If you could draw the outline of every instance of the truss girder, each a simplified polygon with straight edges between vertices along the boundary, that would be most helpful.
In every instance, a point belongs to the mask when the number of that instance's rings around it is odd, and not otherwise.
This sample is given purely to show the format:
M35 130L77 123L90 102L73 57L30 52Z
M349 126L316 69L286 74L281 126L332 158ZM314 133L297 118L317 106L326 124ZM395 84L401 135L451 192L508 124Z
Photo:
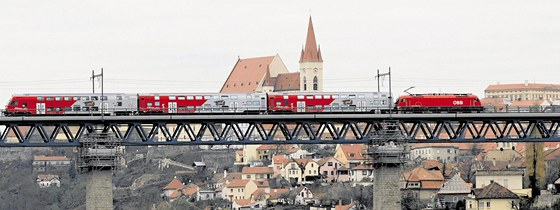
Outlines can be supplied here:
M399 130L410 143L427 142L493 142L506 141L519 142L542 141L560 141L560 118L532 118L528 119L491 117L484 118L476 117L452 118L408 118L399 120L397 124L390 128L383 127L383 122L387 118L344 118L336 117L328 118L321 116L310 117L306 116L298 118L272 116L250 117L214 117L210 120L194 120L187 118L170 120L162 119L138 119L132 118L128 120L66 120L62 118L54 120L13 121L4 121L0 118L0 147L37 146L77 146L82 138L94 133L117 138L125 145L231 145L254 144L328 144L351 143L369 143L372 139L368 136L386 130Z

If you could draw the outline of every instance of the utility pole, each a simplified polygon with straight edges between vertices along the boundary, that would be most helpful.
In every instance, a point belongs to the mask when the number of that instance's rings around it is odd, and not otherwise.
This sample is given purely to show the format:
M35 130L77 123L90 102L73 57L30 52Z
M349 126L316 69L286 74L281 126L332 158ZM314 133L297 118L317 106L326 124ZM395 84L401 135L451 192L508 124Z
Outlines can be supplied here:
M101 116L103 119L104 111L104 83L103 68L101 68L101 73L96 75L93 69L92 72L92 77L90 78L92 81L92 85L93 93L95 93L95 87L94 83L95 79L99 78L100 79L101 87L101 98L100 96L101 104Z
M391 72L391 67L389 67L389 69L387 73L379 73L379 69L377 70L377 74L375 77L377 81L378 85L378 92L380 92L380 77L388 76L389 78L389 98L388 96L389 102L388 100L389 106L389 113L391 118L392 116L392 97Z

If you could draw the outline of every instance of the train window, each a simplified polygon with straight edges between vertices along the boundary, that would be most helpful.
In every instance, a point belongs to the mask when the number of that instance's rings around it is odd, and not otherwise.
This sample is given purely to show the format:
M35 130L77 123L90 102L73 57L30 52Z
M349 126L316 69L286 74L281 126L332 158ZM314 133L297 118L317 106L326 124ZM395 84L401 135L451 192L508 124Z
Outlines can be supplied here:
M282 102L281 101L277 101L276 104L276 106L281 106L282 104Z
M154 100L160 100L160 96L156 96L158 95L154 96Z
M72 107L65 107L65 111L67 112L72 111Z
M160 106L160 102L155 102L155 106L158 107Z
M247 95L246 98L247 99L252 99L252 96L251 95Z
M194 106L187 106L187 110L194 110L195 109Z
M87 96L83 96L82 99L84 101L88 101L89 99L89 97Z
M91 111L99 111L99 108L97 107L91 107Z
M201 96L195 96L195 99L198 100L203 100L203 97Z
M364 99L365 97L365 95L361 94L359 94L358 97L358 99Z
M374 94L373 97L374 99L378 99L379 97L379 95L378 94Z
M62 97L55 97L56 102L57 101L61 101L62 99Z
M107 96L101 96L101 100L105 101L109 99L108 98Z
M374 100L374 105L379 105L380 104L379 100Z
M57 111L61 111L63 109L60 107L56 107L55 110Z
M284 103L285 106L288 106L289 105L289 101L287 100L285 100Z
M9 104L11 106L17 106L18 105L18 101L10 101Z
M324 95L323 98L326 99L331 99L331 96L329 95Z
M122 96L116 96L116 100L122 100Z
M387 104L387 100L383 100L381 101L382 105L386 105Z
M186 109L186 107L184 106L179 106L178 109L180 111L185 111Z
M341 95L342 100L343 99L347 99L348 97L348 95Z
M260 106L260 101L254 101L254 105L256 106Z
M82 111L89 111L89 107L82 107Z
M321 109L322 107L322 105L316 105L316 107L315 105L316 109Z
M385 98L386 97L388 96L386 95L381 95L381 97Z
M288 95L283 95L283 99L288 99L289 98Z
M298 94L297 99L304 99L304 96L303 95L299 95Z
M213 94L212 99L216 100L220 99L220 96L218 95L214 95Z
M339 95L333 95L332 98L334 99L338 99L339 97Z
M91 96L91 100L98 100L99 99L98 96Z
M23 106L24 108L28 106L28 103L27 102L23 102L22 104L22 108Z
M121 107L122 106L122 102L117 102L117 106Z
M47 97L46 100L49 101L53 101L55 99L52 97Z
M315 107L312 105L308 105L306 108L310 110L314 109Z
M81 99L80 98L79 96L75 96L74 95L73 100L77 101Z
M207 110L211 109L211 104L204 104L204 109L209 109Z
M233 100L237 100L238 98L238 96L236 95L232 95L230 98Z
M333 109L334 107L335 109L339 107L339 104L337 103L333 103L332 105Z
M53 111L53 108L51 107L47 107L46 111L51 112Z
M67 96L65 96L64 99L66 101L70 101L71 99L71 97Z
M321 95L316 95L315 98L318 99L322 99L324 97Z
M185 97L183 96L178 96L178 100L185 100Z
M40 96L38 96L37 99L39 101L43 101L44 99L44 97Z
M229 96L225 95L222 95L221 98L224 99L229 99Z
M401 102L406 102L406 99L402 98L404 99L401 99Z
M73 111L80 111L80 106L73 106Z
M187 96L187 98L186 96L187 100L193 100L194 98L194 96Z
M253 104L253 102L251 101L247 101L246 105L248 106L252 106Z
M152 103L150 102L148 102L147 105L148 107L152 107Z
M349 98L352 99L356 99L356 95L349 95Z
M473 99L477 102L481 101L478 99L480 98L478 98Z
M313 99L313 95L308 95L307 94L306 99Z

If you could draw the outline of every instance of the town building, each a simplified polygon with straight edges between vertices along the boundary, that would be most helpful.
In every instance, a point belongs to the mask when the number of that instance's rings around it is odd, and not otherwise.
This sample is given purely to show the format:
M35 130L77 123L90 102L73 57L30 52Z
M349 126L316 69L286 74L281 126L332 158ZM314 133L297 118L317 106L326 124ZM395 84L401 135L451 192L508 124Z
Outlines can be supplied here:
M261 93L270 92L300 91L307 92L319 92L323 90L323 61L321 51L316 41L315 34L311 17L310 16L305 45L301 52L299 64L299 72L290 72L278 54L273 56L238 59L234 67L220 90L221 93L250 93L257 92Z
M362 164L363 165L359 165L351 169L350 176L351 176L350 180L354 182L364 182L362 181L370 182L372 181L374 177L373 172L374 168L370 165Z
M261 181L269 179L273 177L274 171L273 173L273 168L269 167L243 167L242 172L242 179L251 180L257 180Z
M50 174L46 175L38 175L36 181L40 188L45 188L53 186L60 187L61 182L60 181L60 177L57 175L53 175Z
M328 182L328 183L332 182L336 182L339 178L338 169L344 165L337 159L333 157L326 157L318 161L319 167L320 165L321 175L323 182Z
M523 170L509 170L482 170L476 171L475 176L475 182L476 188L483 188L493 183L497 183L506 188L510 190L516 190L523 189L523 174L524 174Z
M440 188L443 184L445 180L440 170L429 170L422 167L417 167L412 170L402 173L401 182L401 189L403 193L407 194L412 197L415 197L421 200L426 201L431 199L438 192Z
M443 162L457 162L457 155L459 152L459 148L455 146L447 145L443 145L439 146L435 145L431 145L427 146L414 147L410 149L410 156L412 160L416 159L429 160L435 160Z
M520 209L519 203L520 199L517 195L508 189L495 182L493 182L488 185L482 188L478 189L473 189L470 194L466 200L466 209L469 210L509 210Z
M348 168L351 168L356 166L362 164L367 161L367 157L364 153L366 149L366 146L362 144L346 144L342 145L337 145L336 151L334 157L338 160L344 165Z
M70 166L71 162L70 159L65 156L55 156L36 155L33 159L32 166L33 164L33 169L34 171L43 172L47 171L49 169L58 169L61 167L65 167Z
M511 84L501 84L489 85L485 90L485 98L507 98L512 101L533 100L556 99L556 100L560 99L560 84L545 84L529 83L527 80L525 83Z
M172 202L179 198L179 197L183 196L183 192L182 191L186 186L180 181L176 178L175 178L163 188L162 197L163 198L171 202Z
M462 179L460 173L456 173L451 179L447 180L439 190L437 194L438 203L444 207L449 207L450 209L454 209L458 201L462 201L466 199L469 195L471 193L471 189L467 183Z

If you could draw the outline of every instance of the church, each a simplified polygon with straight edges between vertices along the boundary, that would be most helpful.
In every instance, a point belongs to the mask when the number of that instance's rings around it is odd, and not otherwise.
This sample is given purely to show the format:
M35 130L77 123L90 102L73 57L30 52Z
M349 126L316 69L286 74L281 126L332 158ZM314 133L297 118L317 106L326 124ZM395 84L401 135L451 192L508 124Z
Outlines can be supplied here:
M221 89L219 93L255 93L278 92L321 92L323 89L323 61L320 48L317 44L311 16L309 21L305 47L302 49L299 64L299 72L290 73L286 66L278 54L272 56L238 59L235 65Z

